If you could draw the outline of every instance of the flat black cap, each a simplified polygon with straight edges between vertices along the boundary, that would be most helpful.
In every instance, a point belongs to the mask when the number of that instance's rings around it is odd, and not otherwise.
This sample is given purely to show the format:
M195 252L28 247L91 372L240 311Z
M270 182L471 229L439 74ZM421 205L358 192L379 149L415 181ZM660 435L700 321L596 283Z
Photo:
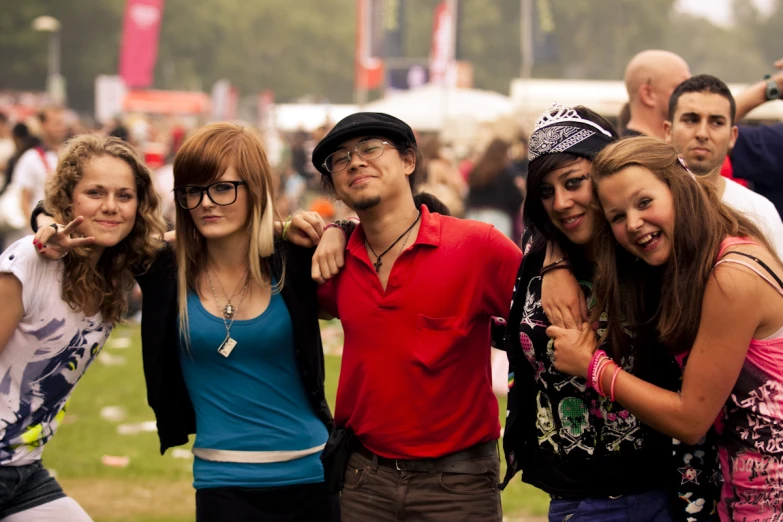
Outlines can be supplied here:
M313 151L312 162L316 169L323 174L329 175L323 164L328 155L336 151L344 141L360 136L373 136L386 137L396 142L408 142L416 146L416 140L412 129L403 121L386 113L361 112L347 116L335 125L331 130L318 144Z

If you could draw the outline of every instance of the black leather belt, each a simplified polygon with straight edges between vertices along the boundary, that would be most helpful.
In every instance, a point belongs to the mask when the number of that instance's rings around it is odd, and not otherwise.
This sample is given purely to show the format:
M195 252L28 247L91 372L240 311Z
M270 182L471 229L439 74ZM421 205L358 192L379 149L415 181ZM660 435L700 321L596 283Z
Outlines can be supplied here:
M498 456L496 441L489 441L439 458L407 460L403 459L391 459L378 456L363 446L359 446L356 452L370 460L377 459L377 466L394 469L398 471L443 472L478 474L490 471L491 467L488 463L474 462L478 459Z

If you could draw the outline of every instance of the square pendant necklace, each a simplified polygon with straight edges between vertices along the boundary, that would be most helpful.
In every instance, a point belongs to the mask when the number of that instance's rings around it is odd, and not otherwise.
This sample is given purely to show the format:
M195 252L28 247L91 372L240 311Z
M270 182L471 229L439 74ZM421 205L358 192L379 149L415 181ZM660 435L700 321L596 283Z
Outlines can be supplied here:
M246 294L249 283L249 278L246 278L244 287L241 291L241 295L240 300L236 307L233 306L229 298L228 302L222 309L223 315L222 319L226 330L226 337L217 349L218 353L224 357L228 357L237 345L237 341L231 338L230 331L237 313ZM214 288L209 270L207 269L208 280L218 309L221 309L220 303Z

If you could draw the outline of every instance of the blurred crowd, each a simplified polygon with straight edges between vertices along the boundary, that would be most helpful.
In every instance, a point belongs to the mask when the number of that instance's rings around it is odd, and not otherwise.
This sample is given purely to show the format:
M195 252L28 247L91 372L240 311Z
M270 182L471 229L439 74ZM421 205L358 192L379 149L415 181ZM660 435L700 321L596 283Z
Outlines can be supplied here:
M164 217L171 226L174 218L173 179L173 159L185 138L200 125L196 122L170 117L153 117L142 115L121 116L104 125L82 117L65 108L45 107L38 114L23 121L12 121L0 111L0 249L30 232L27 216L37 201L43 199L45 179L56 168L57 152L70 137L85 133L115 136L132 144L143 156L146 162L156 174L156 186L163 203ZM426 177L418 189L433 194L446 204L455 216L472 218L491 223L516 242L522 235L521 208L524 198L527 169L527 138L521 130L486 126L471 146L444 142L436 132L417 135L425 166ZM331 128L324 125L311 132L303 130L288 133L269 128L263 132L268 159L275 171L277 206L283 217L300 209L316 211L327 221L345 218L351 211L339 202L321 194L320 176L311 163L312 150Z

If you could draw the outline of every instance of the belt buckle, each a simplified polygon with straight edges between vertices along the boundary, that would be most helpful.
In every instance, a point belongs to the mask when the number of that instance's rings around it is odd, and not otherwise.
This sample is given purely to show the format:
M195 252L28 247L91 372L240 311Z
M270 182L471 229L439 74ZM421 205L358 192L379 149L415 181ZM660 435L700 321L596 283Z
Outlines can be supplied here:
M395 459L395 466L398 472L399 471L403 471L399 466L399 460L397 459Z

